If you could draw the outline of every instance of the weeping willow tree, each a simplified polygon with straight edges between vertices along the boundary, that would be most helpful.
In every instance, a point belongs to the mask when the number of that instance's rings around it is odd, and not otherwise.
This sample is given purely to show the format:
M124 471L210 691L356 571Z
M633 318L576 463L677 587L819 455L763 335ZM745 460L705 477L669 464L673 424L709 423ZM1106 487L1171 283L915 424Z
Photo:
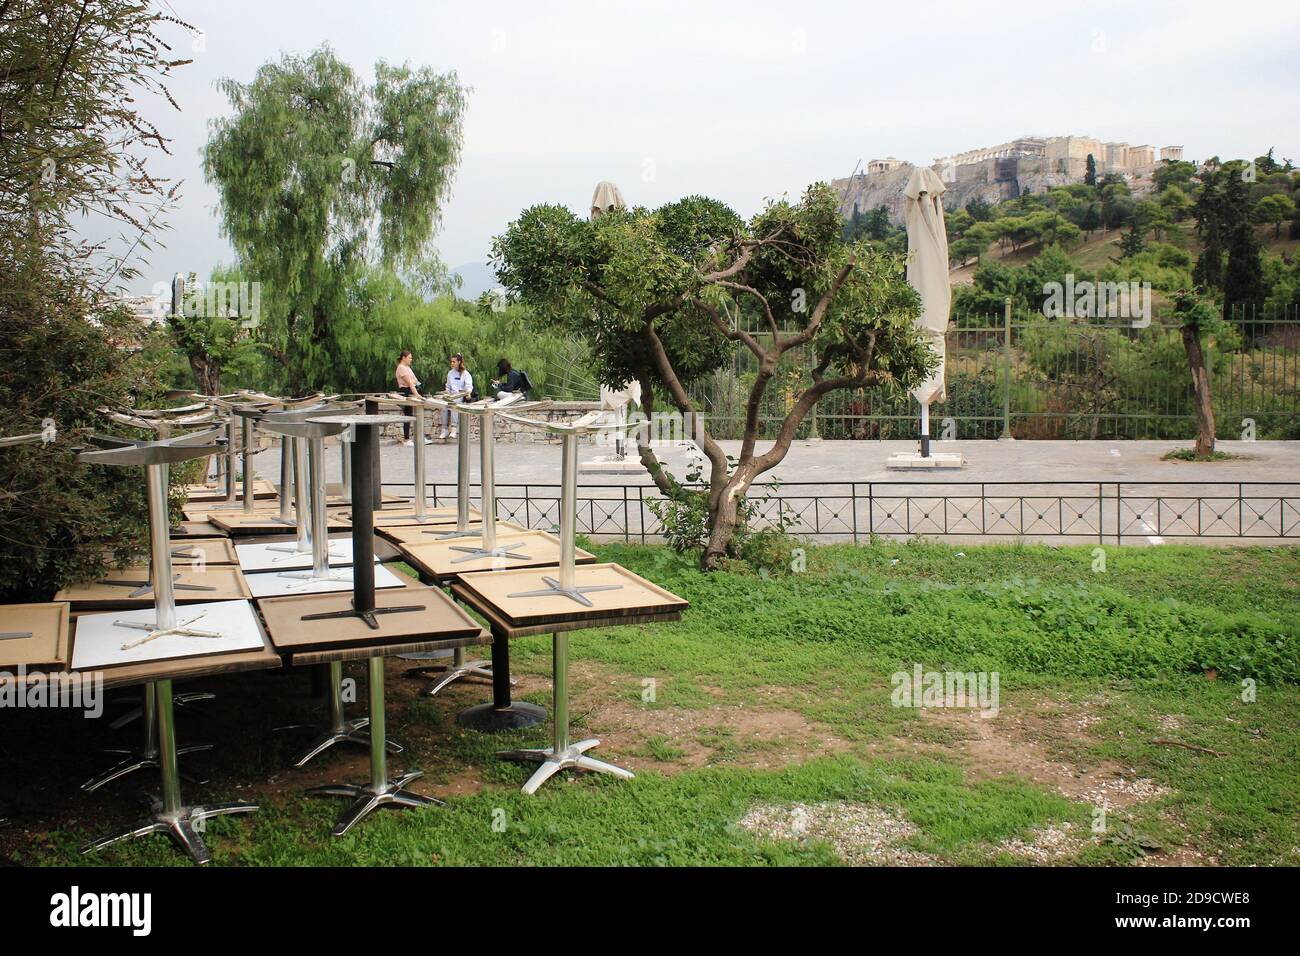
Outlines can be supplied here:
M222 228L237 252L241 274L260 284L260 313L255 335L272 359L281 385L294 394L338 385L337 355L354 352L358 343L341 339L356 326L342 318L356 308L358 292L374 267L436 282L446 277L431 246L460 156L466 93L453 74L377 63L373 83L366 83L326 46L304 57L288 56L262 66L250 83L226 79L220 84L234 111L230 117L214 120L205 153L205 174L220 192ZM397 356L376 352L365 361L391 367Z

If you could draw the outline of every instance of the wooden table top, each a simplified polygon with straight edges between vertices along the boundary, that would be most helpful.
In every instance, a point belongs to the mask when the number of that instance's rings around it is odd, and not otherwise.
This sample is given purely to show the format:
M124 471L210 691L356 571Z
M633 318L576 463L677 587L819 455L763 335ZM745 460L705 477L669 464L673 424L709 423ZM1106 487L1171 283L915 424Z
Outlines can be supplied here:
M32 637L10 637L0 639L0 668L11 670L21 667L63 668L70 658L70 609L67 603L50 602L6 605L0 605L0 634L30 634Z
M163 680L185 680L215 675L282 668L284 662L279 654L274 651L260 618L258 624L264 644L261 649L222 654L204 655L125 665L86 672L74 672L65 668L36 671L29 668L28 675L29 682L70 677L77 674L83 680L89 675L102 675L104 687L110 689L133 686ZM75 624L70 624L67 632L68 660L75 641Z
M588 609L565 595L550 595L530 597L511 596L545 588L544 577L558 578L554 568L515 569L467 574L459 577L451 586L453 595L489 620L495 632L508 637L589 628L678 620L690 603L615 563L580 565L576 568L576 585L620 585L618 590L590 592L585 595L592 604Z
M468 614L439 589L421 586L376 591L376 607L423 606L421 611L376 615L379 629L371 629L363 620L352 616L303 622L304 615L351 610L351 593L328 593L263 599L258 604L275 648L292 664L311 664L424 651L434 651L487 643L490 635Z
M174 594L177 605L226 600L246 600L252 597L239 567L227 565L211 566L198 570L182 564L173 564L173 571L177 576L176 584L196 585L213 588L214 590L176 589ZM69 603L73 612L123 609L148 607L154 605L154 595L151 591L137 598L130 597L133 586L102 584L97 581L69 586L56 594L54 600ZM102 580L129 581L149 581L149 568L145 566L107 572Z
M540 530L504 532L498 529L497 546L519 545L518 552L528 557L524 559L489 557L478 557L463 561L467 554L455 548L478 547L482 538L478 536L439 540L431 536L423 543L407 543L397 545L406 561L428 579L444 582L456 579L466 574L480 571L494 573L501 571L530 568L557 568L560 557L560 541L555 535ZM579 565L593 563L596 559L594 555L582 549L575 549L575 560Z
M376 527L376 535L398 544L422 544L439 540L439 536L456 530L454 521L449 524L402 525L383 527ZM505 534L527 532L527 528L510 522L497 521L497 534ZM473 543L477 542L482 532L482 524L473 520L466 529L471 533L468 537L455 539L463 543L468 540Z

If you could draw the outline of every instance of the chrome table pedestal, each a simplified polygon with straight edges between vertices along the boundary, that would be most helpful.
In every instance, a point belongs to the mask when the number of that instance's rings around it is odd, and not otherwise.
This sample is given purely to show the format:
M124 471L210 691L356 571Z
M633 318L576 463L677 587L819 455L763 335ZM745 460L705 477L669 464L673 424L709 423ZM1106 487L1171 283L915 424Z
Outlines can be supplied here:
M575 769L608 774L624 779L632 779L635 775L630 771L588 756L587 752L600 744L599 739L587 739L576 742L569 741L567 684L568 633L554 633L553 638L553 745L549 748L499 751L497 755L503 759L524 762L536 762L541 764L524 785L521 792L532 795L544 783L561 770Z
M355 430L352 446L352 532L354 567L353 609L345 612L304 615L303 621L349 616L361 618L372 629L378 629L376 614L424 611L425 605L376 608L374 589L374 510L376 469L373 462L378 448L377 431L383 424L402 421L400 416L363 415L316 419L323 424L352 424ZM423 775L419 772L409 772L392 780L387 777L387 753L384 656L372 655L369 659L369 723L371 779L367 786L342 784L315 787L307 791L308 795L343 797L354 801L332 830L333 836L342 836L367 815L382 806L410 808L439 804L436 800L404 789L410 782Z
M295 758L293 766L300 769L317 756L337 744L350 743L370 747L372 737L364 731L370 724L370 717L346 720L342 695L342 661L332 661L328 664L329 678L330 727ZM388 752L399 753L403 750L401 745L393 741L385 741Z
M442 805L441 801L405 789L407 785L422 775L419 771L409 772L391 780L387 777L384 678L384 657L372 656L369 660L369 686L371 777L369 785L334 784L311 788L306 793L311 796L342 797L353 801L331 832L336 837L343 836L365 816L383 806L415 808L433 805Z
M153 685L155 690L160 750L158 764L161 768L161 798L148 798L149 812L143 820L129 828L94 840L80 848L83 855L125 840L160 834L167 836L196 863L202 865L211 862L211 855L201 836L205 821L215 816L254 812L259 808L254 803L234 802L205 806L185 806L181 799L172 707L172 680L162 680Z
M104 753L122 756L122 760L81 785L83 791L92 792L137 770L160 767L160 757L155 684L144 684L144 698L142 707L135 713L125 715L111 726L115 728L129 722L137 716L144 717L144 740L141 749L118 748L104 749ZM177 756L214 749L212 744L198 744L175 749ZM195 694L191 695L175 695L173 702L180 697L189 696L207 699L216 696L211 694ZM193 783L204 783L181 774L182 778Z
M406 675L422 675L432 671L441 672L433 686L424 692L427 696L433 696L453 682L463 677L476 677L491 681L493 676L489 661L480 659L467 660L464 648L456 648L452 653L450 661L418 665L407 670ZM403 655L404 660L419 660L415 655Z
M80 453L79 459L87 463L123 466L145 465L147 479L152 575L155 593L155 620L146 625L130 625L148 631L150 637L180 632L207 634L187 627L192 621L178 621L170 573L169 532L167 489L167 465L220 451L220 445L208 442L216 433L206 432L153 443L131 442L109 439L110 447ZM181 798L171 678L152 683L154 713L156 718L158 752L156 760L161 772L161 799L151 800L149 817L134 827L94 840L81 849L85 854L124 840L165 833L198 864L210 863L211 857L199 834L204 821L215 816L256 811L256 804L238 802L206 807L185 807ZM152 723L146 712L146 733Z
M601 425L581 420L572 424L542 423L529 422L562 436L562 460L561 497L559 514L560 534L560 560L556 577L542 576L545 588L511 594L510 598L562 596L590 609L593 605L585 594L621 589L621 585L578 585L576 581L577 464L578 435L608 429L610 425ZM529 421L508 416L517 421Z
M458 422L457 447L457 521L455 531L426 531L425 534L433 534L439 539L474 536L475 532L469 531L470 515L469 495L470 481L470 441L469 424L468 419L464 422ZM451 414L459 416L458 412L452 411Z
M452 564L486 558L496 558L502 565L511 560L530 560L529 556L518 551L524 544L498 545L496 537L495 469L494 462L495 439L494 432L495 416L501 407L515 403L497 401L446 405L464 419L459 422L458 443L465 431L469 420L463 416L473 416L479 418L480 470L480 547L452 546L452 550L464 553L462 557L454 559ZM460 452L462 444L458 444L458 529L452 536L460 536L465 529L460 502L467 495L468 483L467 455L463 464Z
M461 677L477 677L492 680L493 672L487 660L466 660L464 648L456 648L451 654L450 662L445 661L448 656L445 652L422 654L400 655L402 659L410 661L439 661L435 663L418 664L405 672L410 676L422 675L430 671L439 671L441 675L426 693L431 697ZM422 533L435 535L439 540L473 536L479 534L469 530L470 514L469 496L470 474L470 435L468 421L458 424L457 479L457 529L449 532L429 530ZM417 416L422 414L422 409L417 411Z
M199 714L204 713L199 709L188 706L194 703L216 699L216 694L211 692L179 692L174 695L173 702L174 706L177 710ZM148 706L149 696L147 692L145 698L146 706L135 706L113 720L109 725L110 729L117 730L126 726L145 715L145 710Z

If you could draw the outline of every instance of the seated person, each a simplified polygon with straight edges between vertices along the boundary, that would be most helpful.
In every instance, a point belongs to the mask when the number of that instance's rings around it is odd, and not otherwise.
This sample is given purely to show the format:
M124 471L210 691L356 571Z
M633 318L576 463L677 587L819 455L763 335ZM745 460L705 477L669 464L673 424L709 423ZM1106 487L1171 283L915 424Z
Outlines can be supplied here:
M460 353L455 353L450 360L450 368L447 375L445 385L445 391L454 395L463 395L465 400L469 400L474 390L473 380L472 376L465 367L463 357ZM442 414L442 427L439 438L444 439L457 437L456 427L452 425L449 435L450 411L444 410Z
M493 388L500 392L518 393L526 400L529 396L532 386L526 372L513 369L508 359L503 358L499 360L497 368L498 378L491 383Z

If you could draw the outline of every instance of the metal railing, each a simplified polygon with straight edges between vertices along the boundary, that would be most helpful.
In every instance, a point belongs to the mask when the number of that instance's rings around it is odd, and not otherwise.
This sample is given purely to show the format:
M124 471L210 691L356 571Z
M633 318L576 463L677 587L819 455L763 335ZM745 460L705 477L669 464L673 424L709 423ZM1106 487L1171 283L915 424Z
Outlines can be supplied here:
M1075 539L1120 543L1139 538L1300 540L1300 481L1040 481L932 482L913 480L794 482L755 485L749 496L758 523L780 527L793 536L859 542L875 537L980 536L992 538ZM654 484L579 485L578 491L578 531L594 537L648 543L663 537L663 526L649 505L661 498ZM497 518L532 528L553 530L559 521L560 485L539 483L496 484ZM455 504L455 483L428 484L429 501L435 506ZM411 494L412 484L385 483L385 490Z
M1003 317L961 317L947 331L945 368L948 400L932 409L932 435L949 439L990 439L1009 434L1019 439L1189 439L1196 434L1194 398L1179 326L1154 319L1146 327L1066 319L1012 318L1009 307ZM1233 309L1229 318L1230 335L1206 349L1219 437L1300 438L1300 307L1291 305L1279 310ZM833 392L820 400L801 428L798 438L853 439L903 439L915 437L917 406L908 398L880 389ZM715 438L739 438L743 433L744 407L756 360L747 350L737 350L731 367L694 386L692 395ZM796 393L810 380L808 356L797 350L784 358L762 402L760 438L773 438Z

